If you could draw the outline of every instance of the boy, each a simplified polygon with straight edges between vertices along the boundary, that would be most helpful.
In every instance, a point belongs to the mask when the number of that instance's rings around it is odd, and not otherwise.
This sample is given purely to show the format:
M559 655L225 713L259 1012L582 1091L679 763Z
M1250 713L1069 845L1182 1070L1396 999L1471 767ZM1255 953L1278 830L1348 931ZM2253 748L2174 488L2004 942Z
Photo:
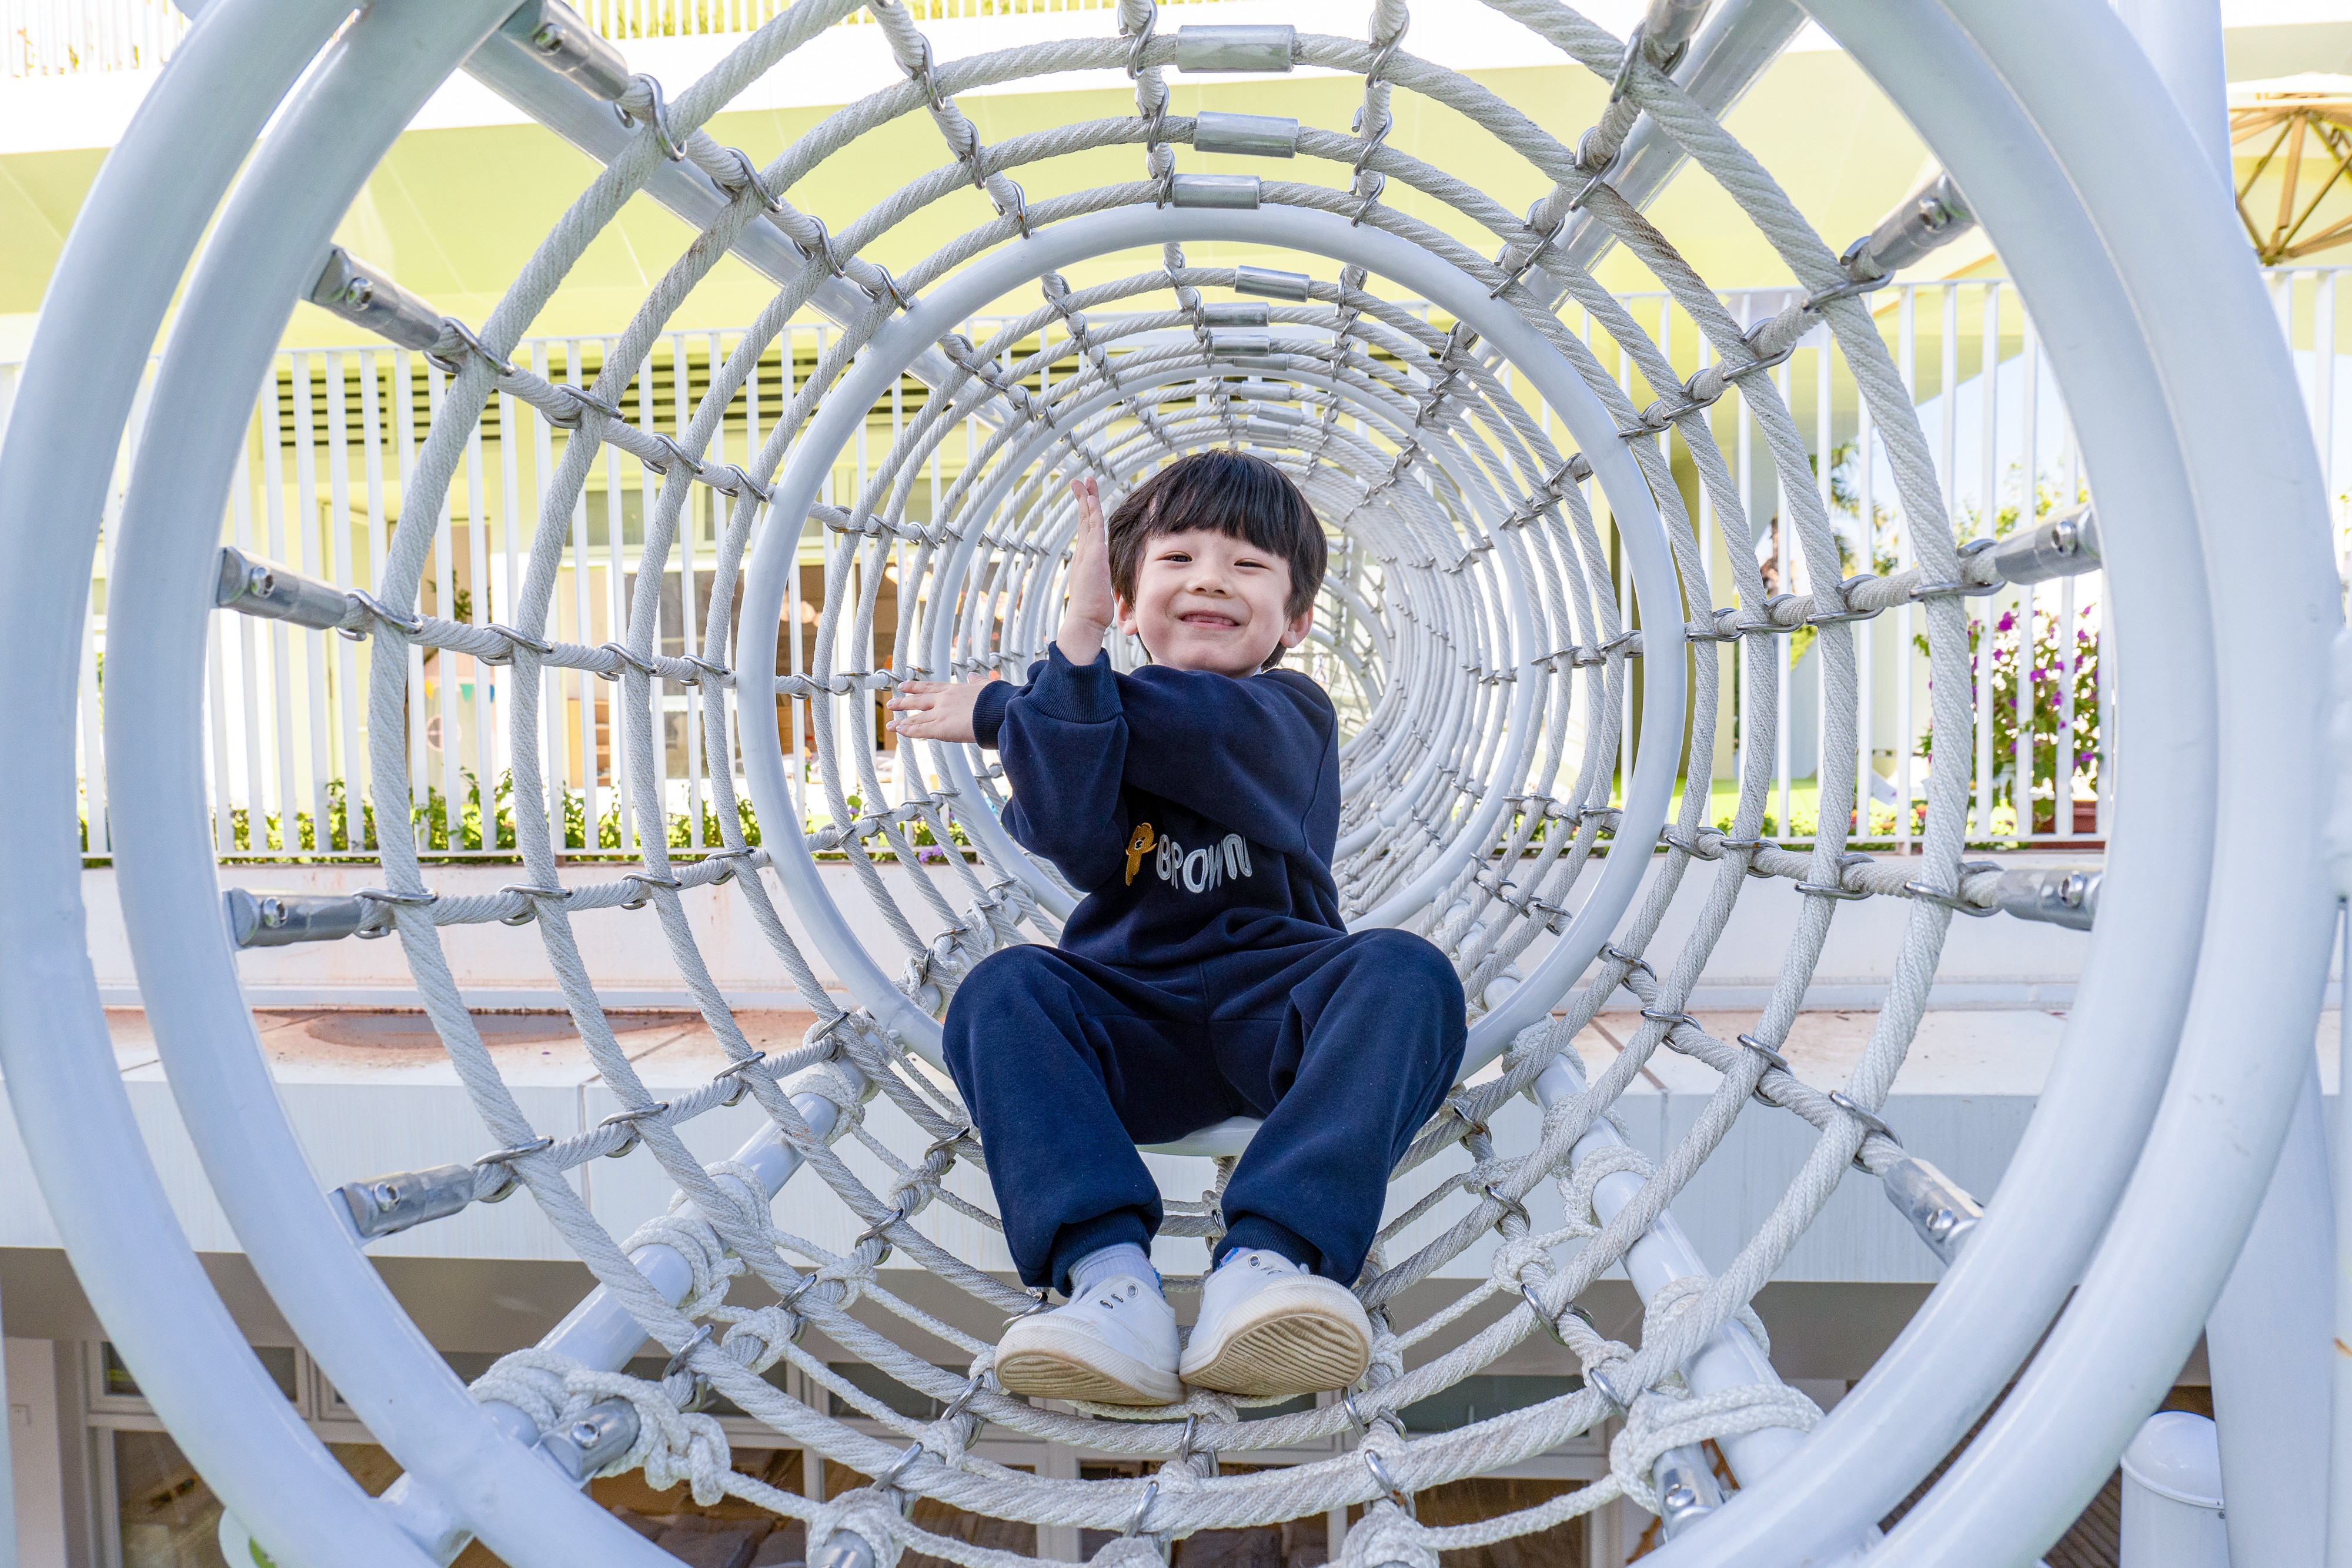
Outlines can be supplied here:
M891 703L902 735L998 747L1014 795L1003 818L1013 838L1051 860L1084 895L1056 948L1024 945L990 955L962 982L945 1017L945 1055L981 1134L1009 1246L1024 1283L1062 1289L1069 1304L1010 1324L994 1358L1000 1382L1013 1394L1136 1406L1177 1402L1185 1383L1239 1396L1288 1396L1349 1386L1367 1367L1371 1330L1351 1291L1377 1228L1391 1168L1450 1088L1465 1041L1464 994L1448 961L1433 945L1403 932L1345 932L1330 868L1340 806L1335 709L1318 684L1276 665L1307 636L1327 557L1321 527L1301 492L1271 463L1231 451L1183 456L1135 489L1105 527L1092 478L1074 483L1081 514L1059 635L1027 683L905 683ZM1237 1114L1264 1118L1223 1195L1226 1226L1185 1347L1146 1249L1163 1216L1159 1193L1134 1145L1167 1142ZM1115 622L1153 661L1130 675L1113 673L1101 644Z

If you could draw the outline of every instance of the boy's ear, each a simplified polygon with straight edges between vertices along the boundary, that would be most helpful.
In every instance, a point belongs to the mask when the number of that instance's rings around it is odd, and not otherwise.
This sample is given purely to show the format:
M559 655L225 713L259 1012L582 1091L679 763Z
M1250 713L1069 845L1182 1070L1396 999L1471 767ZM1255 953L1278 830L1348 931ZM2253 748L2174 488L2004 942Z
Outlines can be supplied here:
M1281 641L1281 646L1286 650L1296 648L1307 638L1314 622L1314 608L1312 603L1288 622Z

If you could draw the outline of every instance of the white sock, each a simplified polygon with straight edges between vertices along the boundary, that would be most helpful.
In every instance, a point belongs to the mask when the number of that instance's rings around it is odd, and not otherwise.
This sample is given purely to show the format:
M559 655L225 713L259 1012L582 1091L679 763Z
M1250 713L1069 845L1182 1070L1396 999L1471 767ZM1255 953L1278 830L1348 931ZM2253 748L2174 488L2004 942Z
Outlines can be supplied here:
M1142 1248L1132 1243L1121 1243L1097 1249L1076 1261L1070 1268L1070 1296L1073 1301L1101 1281L1123 1276L1130 1276L1147 1281L1157 1291L1160 1278Z

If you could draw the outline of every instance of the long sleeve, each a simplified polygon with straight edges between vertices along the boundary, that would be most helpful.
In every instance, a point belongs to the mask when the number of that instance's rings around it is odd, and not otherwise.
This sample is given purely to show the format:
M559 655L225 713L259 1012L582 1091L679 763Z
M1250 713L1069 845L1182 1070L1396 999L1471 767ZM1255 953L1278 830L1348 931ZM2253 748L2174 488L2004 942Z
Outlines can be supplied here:
M1024 846L1048 858L1080 889L1091 889L1113 879L1123 866L1128 816L1121 792L1129 735L1116 677L1104 655L1086 666L1073 665L1054 647L1046 659L1032 668L1030 683L997 697L993 683L975 709L975 733L982 744L997 746L1014 794L1003 817L1007 830Z

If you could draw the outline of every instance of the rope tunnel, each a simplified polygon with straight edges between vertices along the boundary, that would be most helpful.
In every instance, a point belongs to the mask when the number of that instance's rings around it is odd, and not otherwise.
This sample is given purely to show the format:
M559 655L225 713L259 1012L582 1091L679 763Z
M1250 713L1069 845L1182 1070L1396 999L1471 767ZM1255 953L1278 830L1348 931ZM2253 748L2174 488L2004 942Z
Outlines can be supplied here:
M265 1279L355 1408L389 1435L419 1341L372 1367L351 1313L397 1314L348 1271L363 1243L527 1190L600 1283L562 1328L471 1390L484 1419L574 1481L626 1469L802 1518L826 1568L883 1568L910 1549L977 1568L1027 1563L911 1523L918 1495L1006 1520L1118 1532L1097 1562L1155 1561L1181 1536L1365 1507L1348 1561L1422 1564L1629 1499L1698 1552L1727 1496L1703 1445L1717 1444L1741 1490L1784 1469L1821 1414L1777 1376L1751 1301L1844 1180L1875 1181L1941 1260L1958 1259L1985 1210L1880 1118L1955 913L2091 924L2102 875L1965 860L1972 747L1935 747L1915 856L1857 851L1857 626L1881 618L1926 642L1935 736L1972 734L1969 595L2100 566L2101 530L2086 507L1962 549L1920 421L1868 299L1975 218L1954 180L1938 174L1852 245L1827 244L1718 117L1800 19L1774 5L1656 0L1625 39L1552 0L1488 2L1611 89L1599 120L1572 142L1410 46L1404 5L1375 0L1363 38L1265 26L1165 26L1150 0L1118 0L1115 31L941 61L904 4L865 5L906 79L829 114L764 165L703 130L736 94L860 6L802 0L674 96L555 0L419 19L364 12L288 104L198 262L160 376L123 518L113 722L152 724L158 761L113 783L125 868L146 863L133 922L213 909L206 845L186 836L204 616L216 608L369 640L369 793L409 800L408 649L447 648L512 669L507 740L519 799L545 797L551 671L615 680L640 858L626 868L566 862L543 814L518 813L519 879L492 895L444 894L403 834L382 844L382 885L349 896L235 893L206 982L150 1001L166 1053L234 1009L234 947L394 936L494 1146L477 1161L348 1184L317 1214L226 1200ZM1176 455L1214 447L1255 452L1298 483L1329 533L1333 563L1302 658L1342 714L1343 811L1335 871L1349 924L1418 932L1453 958L1472 1009L1463 1082L1400 1166L1422 1194L1390 1220L1358 1290L1375 1322L1373 1369L1344 1399L1266 1416L1201 1390L1163 1412L1027 1404L992 1384L992 1343L894 1291L883 1260L912 1261L995 1313L1035 1303L940 1240L926 1212L996 1224L955 1170L987 1158L940 1063L940 1014L973 963L1013 942L1055 940L1076 894L1003 831L1003 775L979 748L876 739L876 698L902 682L1024 672L1058 618L1081 475L1114 501ZM399 529L368 589L314 579L171 527L172 493L226 494L241 386L300 297L439 365L449 378L403 493L408 516L437 513L495 397L529 405L558 435L515 606L498 622L422 612L430 529ZM603 167L478 327L456 319L329 239L335 215L422 94L458 64L594 156ZM488 921L533 926L575 1027L624 1111L568 1137L540 1130L483 1041L448 956ZM410 1471L374 1508L393 1547L447 1562L476 1531L515 1563L658 1558L562 1487L485 1513L427 1433L474 1429L449 1406L390 1443ZM730 1065L702 1088L657 1099L624 1051L572 930L580 918L654 924ZM558 381L508 357L598 235L642 193L696 231L593 373ZM1803 343L1834 343L1884 446L1909 542L1895 570L1848 570L1816 460L1778 371ZM1781 1051L1839 911L1865 898L1907 900L1895 983L1846 1082L1807 1084ZM620 453L650 487L625 635L564 643L551 605L593 468ZM1791 1185L1724 1268L1706 1268L1667 1209L1742 1116L1794 1118L1810 1142ZM1685 161L1722 187L1795 279L1783 309L1741 320L1641 209ZM670 432L632 416L631 380L682 304L731 255L776 289ZM1780 641L1802 634L1818 654L1822 810L1808 846L1768 838L1771 747L1743 744L1727 826L1710 779L1719 733L1773 734L1784 702ZM1769 1001L1727 1041L1690 1014L1692 992L1743 891L1778 877L1802 895ZM798 1048L766 1054L747 1040L696 943L691 911L736 899L818 1022ZM1519 1462L1613 1420L1606 1479L1476 1525L1416 1523L1413 1492ZM258 1055L172 1068L194 1136L224 1192L299 1186L308 1170L282 1124L246 1139L223 1118ZM1477 1374L1534 1333L1557 1337L1583 1370L1575 1392L1450 1432L1408 1437L1396 1412ZM1362 106L1346 133L1267 115L1171 111L1170 78L1309 68L1360 77ZM985 143L956 95L1066 71L1124 71L1134 111ZM1548 191L1522 217L1484 194L1496 172L1440 170L1388 143L1401 93L1462 115ZM731 1470L709 1391L873 1482L820 1502ZM672 857L660 772L663 694L693 687L721 848ZM1655 1162L1630 1147L1611 1108L1662 1050L1713 1071L1706 1103ZM724 424L788 325L814 310L840 329L754 449L722 462ZM636 1152L677 1185L670 1213L616 1239L566 1178L590 1159ZM1151 1474L1096 1481L1020 1474L971 1452L987 1427L1150 1461ZM707 505L718 520L698 644L664 649L661 586L682 529ZM1696 370L1594 277L1609 246L1631 252L1698 333ZM1181 1146L1218 1161L1201 1199L1171 1203L1168 1235L1216 1236L1218 1187L1250 1129L1228 1124ZM878 199L832 230L793 201L819 168L872 169ZM975 188L990 214L895 275L870 258ZM941 1408L908 1417L799 1345L809 1326ZM1647 1304L1634 1343L1601 1333L1576 1300L1622 1267ZM734 1158L708 1164L682 1129L750 1096L763 1124ZM1642 1021L1613 1063L1591 1077L1570 1041L1630 992ZM1414 1322L1397 1317L1402 1292L1490 1242L1492 1270ZM1752 507L1775 495L1809 589L1766 584ZM934 162L885 171L873 149L902 120L937 128ZM1339 1439L1330 1458L1221 1475L1216 1458ZM805 667L786 654L810 551L824 571ZM838 1203L866 1228L845 1250L806 1239L810 1206ZM1725 399L1753 423L1760 482L1717 437ZM230 1505L273 1552L295 1528L250 1491ZM921 400L868 461L869 413L913 384ZM1490 1122L1522 1095L1540 1108L1530 1143L1505 1150ZM1285 267L1199 265L1186 247L1279 252ZM620 1370L646 1335L674 1354L659 1380ZM1253 174L1181 172L1199 152L1257 159ZM798 1400L766 1374L787 1364L835 1404ZM1678 898L1699 913L1679 947L1657 938ZM969 1358L958 1373L908 1348L924 1335ZM1528 1197L1558 1189L1566 1221L1539 1228ZM1448 1328L1495 1303L1508 1307L1457 1344ZM874 1102L925 1148L868 1124ZM1111 152L1132 177L1087 183Z

